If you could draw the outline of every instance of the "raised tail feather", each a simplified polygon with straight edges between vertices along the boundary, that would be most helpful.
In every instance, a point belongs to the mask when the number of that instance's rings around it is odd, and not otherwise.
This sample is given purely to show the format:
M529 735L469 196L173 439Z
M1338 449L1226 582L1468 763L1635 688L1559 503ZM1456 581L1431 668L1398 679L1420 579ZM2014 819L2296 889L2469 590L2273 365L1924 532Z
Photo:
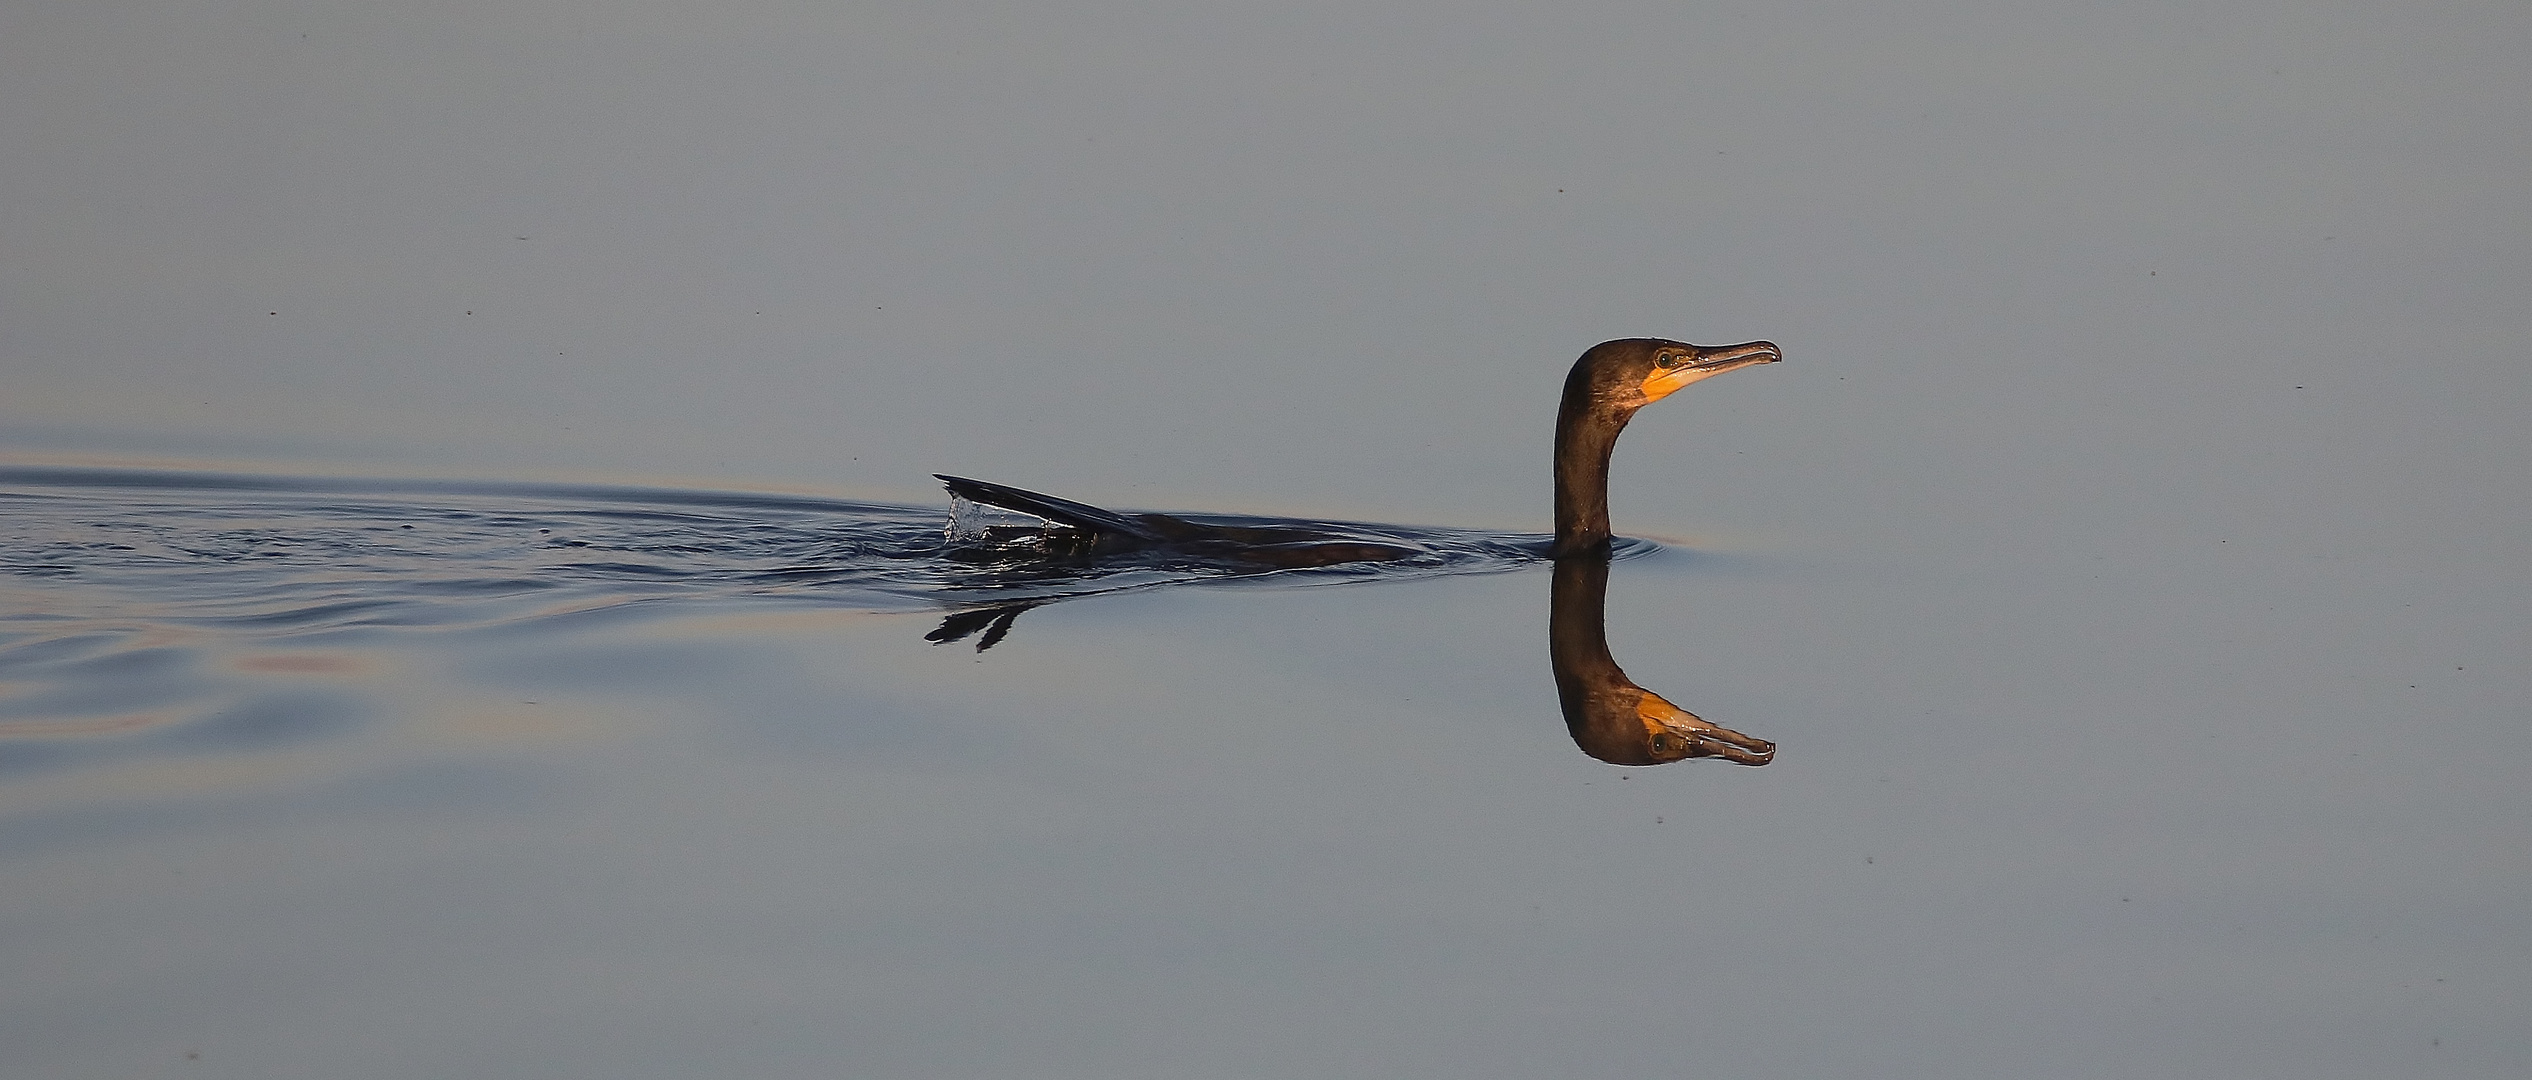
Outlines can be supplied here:
M1120 534L1149 542L1158 542L1163 539L1157 532L1132 518L1090 505L983 481L935 474L949 492L960 498L1045 519L1058 524L1088 531Z

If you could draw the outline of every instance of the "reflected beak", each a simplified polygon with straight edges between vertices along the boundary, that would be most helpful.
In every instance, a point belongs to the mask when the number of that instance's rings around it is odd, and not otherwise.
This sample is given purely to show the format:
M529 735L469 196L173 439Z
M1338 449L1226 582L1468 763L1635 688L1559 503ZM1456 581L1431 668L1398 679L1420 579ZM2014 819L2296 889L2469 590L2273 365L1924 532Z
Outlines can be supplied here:
M1776 744L1706 722L1649 691L1645 691L1637 706L1637 714L1651 737L1657 758L1670 761L1682 757L1717 756L1744 765L1765 765L1772 759Z
M1644 380L1642 387L1647 402L1657 400L1689 384L1723 372L1752 365L1776 362L1782 359L1781 349L1772 342L1760 341L1732 345L1703 348L1687 360L1675 366L1655 371Z

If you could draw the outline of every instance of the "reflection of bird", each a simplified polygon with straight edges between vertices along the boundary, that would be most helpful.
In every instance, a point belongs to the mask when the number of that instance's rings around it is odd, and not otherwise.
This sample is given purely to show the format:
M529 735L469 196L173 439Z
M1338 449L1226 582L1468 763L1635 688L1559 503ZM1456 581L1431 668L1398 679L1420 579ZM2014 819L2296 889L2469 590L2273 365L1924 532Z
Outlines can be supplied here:
M1622 339L1599 344L1583 354L1569 373L1558 414L1554 456L1556 557L1606 549L1610 536L1607 506L1607 473L1615 439L1636 410L1695 381L1726 371L1781 359L1778 347L1765 341L1710 348L1661 339ZM1294 526L1229 526L1209 524L1161 514L1121 514L1080 503L982 481L940 476L948 491L961 498L1034 516L1086 535L1090 553L1158 548L1284 568L1409 558L1417 551L1402 545L1342 537L1322 529Z
M1655 765L1692 757L1718 756L1745 765L1765 765L1773 758L1775 744L1709 723L1630 681L1611 656L1605 637L1604 611L1609 562L1607 552L1589 552L1558 558L1551 587L1550 657L1561 707L1574 741L1588 755L1617 765Z
M961 640L981 629L983 633L974 647L979 654L999 643L1008 634L1013 623L1020 614L1044 602L1024 602L952 613L944 618L940 626L926 636L926 640L940 645Z

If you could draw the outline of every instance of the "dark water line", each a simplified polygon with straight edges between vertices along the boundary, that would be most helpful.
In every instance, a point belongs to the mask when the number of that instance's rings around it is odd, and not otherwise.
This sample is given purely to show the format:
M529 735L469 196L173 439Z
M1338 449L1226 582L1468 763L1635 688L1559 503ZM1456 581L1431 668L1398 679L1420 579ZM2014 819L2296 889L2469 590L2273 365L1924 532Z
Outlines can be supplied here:
M65 466L0 466L0 487L77 490L139 490L313 494L431 494L449 496L491 496L621 503L636 507L688 506L825 511L850 510L878 504L777 493L710 491L646 486L479 480L267 476L206 471L126 469ZM27 497L27 493L0 491L0 498Z
M1498 572L1541 564L1544 536L1413 526L1313 521L1312 526L1416 552L1396 561L1313 568L1261 567L1163 551L1076 557L1034 523L962 532L946 510L740 492L473 481L356 480L115 469L9 467L0 470L0 578L19 586L0 608L0 630L42 638L76 629L40 623L103 617L276 633L357 623L394 626L475 625L502 618L524 596L629 600L771 597L882 611L1039 604L1122 590L1206 582L1288 586L1410 580L1427 576ZM1225 524L1280 523L1282 519L1213 515L1201 519ZM1657 544L1622 545L1621 557L1650 552Z

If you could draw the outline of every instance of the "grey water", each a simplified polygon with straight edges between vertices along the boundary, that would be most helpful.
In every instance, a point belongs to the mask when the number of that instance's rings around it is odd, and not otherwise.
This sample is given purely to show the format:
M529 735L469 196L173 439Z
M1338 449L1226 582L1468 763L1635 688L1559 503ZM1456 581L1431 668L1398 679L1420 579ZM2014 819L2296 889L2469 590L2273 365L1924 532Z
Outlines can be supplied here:
M1352 527L1414 554L1378 563L1286 570L1153 552L1074 557L1049 548L1061 530L957 498L943 511L751 493L545 485L360 482L225 473L0 468L0 572L9 575L0 620L0 684L16 690L0 703L0 774L94 767L102 757L315 743L392 706L320 677L366 671L362 657L431 648L437 633L507 636L584 623L797 609L863 614L931 612L941 621L923 640L942 645L971 637L978 653L1003 641L1020 613L1055 602L1162 585L1266 579L1292 586L1502 571L1537 561L1545 538L1438 529ZM1659 549L1638 540L1619 546L1621 558Z
M1320 583L1504 570L1539 558L1547 537L1315 521L1311 526L1392 544L1407 555L1374 563L1283 570L1157 550L1069 558L1048 543L1059 533L1033 518L954 498L946 510L770 494L513 483L397 482L101 469L1 468L12 571L27 588L56 582L74 600L62 607L149 610L130 633L149 640L167 626L280 633L382 626L423 627L477 623L656 600L779 599L873 610L1002 608L1158 585L1275 576L1279 582ZM1268 520L1211 514L1205 522L1232 526ZM1656 547L1639 541L1620 547L1620 558Z
M2504 0L2040 7L1957 0L1822 4L738 5L31 3L0 15L0 1077L2524 1077L2532 1066L2532 270L2532 10ZM1623 558L1577 570L1538 557L1559 380L1593 342L1635 336L1779 343L1785 362L1719 376L1645 409L1617 445L1610 500ZM1171 551L1101 552L941 496L943 472L1120 509L1309 522L1413 557L1284 571ZM1624 742L1637 691L1769 747L1764 766Z
M28 468L9 471L0 630L0 832L13 1052L39 1069L281 1075L523 1068L536 1073L1100 1074L1117 1069L1373 1074L1664 1070L1683 1054L1725 1071L1807 1071L1865 1058L1934 1073L1960 1061L2217 1060L2254 1075L2341 1057L2389 1071L2445 1053L2513 1054L2515 819L2505 658L2447 644L2453 670L2389 688L2392 672L2236 645L2237 675L2184 659L2212 609L2154 590L2091 614L2152 616L2162 632L2100 639L2044 630L2070 581L2124 564L1985 565L1973 592L1954 574L1630 542L1610 574L1610 644L1639 680L1711 720L1783 742L1775 763L1615 770L1577 751L1549 679L1546 568L1517 535L1388 526L1445 553L1420 566L1222 576L1199 568L1051 566L947 510L742 492ZM944 628L1012 606L988 649Z

